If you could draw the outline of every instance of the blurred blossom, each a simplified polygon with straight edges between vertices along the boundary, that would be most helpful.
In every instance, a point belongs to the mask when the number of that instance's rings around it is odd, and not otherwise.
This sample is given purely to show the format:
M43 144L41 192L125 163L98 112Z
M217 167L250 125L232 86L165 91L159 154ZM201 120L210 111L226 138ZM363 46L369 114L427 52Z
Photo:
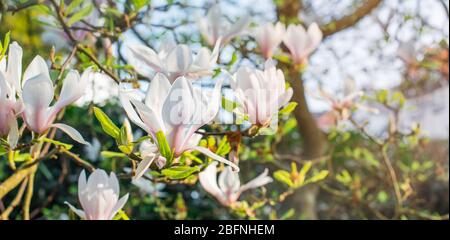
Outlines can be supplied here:
M321 42L323 37L323 35L319 27L315 22L309 26L307 32L302 25L298 25L290 24L287 29L283 42L289 50L291 55L292 60L295 64L299 64L306 63L309 55L314 52Z
M278 110L289 102L292 96L293 92L292 88L286 89L285 80L283 73L280 69L276 69L274 62L271 60L267 60L265 64L265 70L263 71L246 67L241 67L234 75L230 83L238 102L242 107L242 111L249 116L249 121L253 124L264 126L268 125L278 112Z
M17 120L17 116L23 111L23 105L21 97L21 86L20 86L22 70L22 48L15 42L9 45L9 50L6 61L6 56L1 59L0 64L0 137L7 136L8 142L11 147L15 147L17 144L19 133ZM16 94L20 96L17 100Z
M75 213L82 219L91 220L112 220L118 211L124 206L127 201L129 194L126 195L119 199L120 188L118 180L116 176L112 171L109 177L104 170L96 169L89 177L86 183L86 175L84 169L81 173L78 180L78 197L83 210L78 209L67 202L65 202L71 209Z
M149 75L142 67L148 67L154 70L155 72L164 74L170 81L172 83L179 77L183 76L195 80L201 77L212 75L214 67L217 61L219 54L221 40L217 39L212 53L208 48L201 48L195 55L187 45L183 44L179 44L167 43L163 44L157 54L153 49L152 49L145 46L136 44L129 47L131 51L131 57L130 61L136 71L143 75Z
M243 32L245 28L249 25L250 21L249 16L245 16L240 19L233 24L228 21L222 14L219 4L214 4L209 10L206 16L198 20L198 26L200 31L202 35L210 46L212 46L222 39L221 44L224 45L228 43L233 38L237 36Z
M358 91L351 93L341 99L337 99L326 92L322 90L320 90L321 97L327 100L331 105L331 110L321 115L318 119L318 124L321 128L326 129L336 125L339 121L343 121L347 120L351 117L352 113L355 109L360 109L377 114L379 111L378 109L372 108L357 102L357 99L363 96L365 92Z
M236 203L242 193L250 189L253 189L261 187L273 181L271 177L268 176L268 168L260 175L246 184L241 186L239 177L238 173L232 171L231 167L226 167L219 176L217 180L217 162L213 162L202 172L199 175L199 179L200 183L205 190L206 191L213 196L222 204L225 206L230 206Z
M253 29L251 35L254 37L260 48L263 56L266 59L270 59L273 55L283 40L286 29L285 30L285 25L278 21L275 25L271 23L267 23L263 25L256 27L258 28Z
M171 85L168 79L162 74L158 73L152 80L148 88L144 103L137 100L136 94L131 90L121 88L119 93L121 102L130 120L150 134L157 145L160 152L161 147L156 136L160 133L163 133L175 158L180 157L183 152L195 150L200 152L216 160L230 164L237 169L239 168L227 160L213 153L208 149L203 147L197 146L193 138L198 139L196 132L199 128L211 122L217 114L220 106L222 80L218 80L210 97L198 89L193 88L191 81L183 77L179 78ZM145 165L150 166L152 161L147 159Z
M92 161L97 161L99 158L100 151L101 149L101 145L100 141L96 138L93 138L91 144L85 145L84 148L86 159L88 159Z

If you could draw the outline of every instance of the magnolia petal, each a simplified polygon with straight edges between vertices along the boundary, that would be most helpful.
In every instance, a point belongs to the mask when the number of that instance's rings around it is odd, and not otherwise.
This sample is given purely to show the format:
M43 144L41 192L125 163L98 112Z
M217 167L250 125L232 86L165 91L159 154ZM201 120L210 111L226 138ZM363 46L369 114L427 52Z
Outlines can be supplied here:
M240 187L240 183L239 174L231 169L231 167L225 167L225 168L219 176L218 183L221 190L226 193L235 193L239 191Z
M66 133L67 135L77 142L81 143L82 144L89 145L89 142L85 141L81 134L74 128L68 125L60 123L55 123L50 125L52 126L50 127L54 127L59 129Z
M161 61L155 51L152 49L142 45L132 45L134 46L129 46L129 48L135 60L137 60L134 65L132 60L131 63L136 70L142 74L146 74L145 70L141 72L142 66L138 66L139 64L143 64L148 66L157 72L161 72L163 67L163 65Z
M217 162L213 162L203 171L199 173L199 181L204 190L213 196L220 201L226 201L224 194L217 184Z
M83 192L87 190L87 180L85 170L82 170L82 171L79 176L78 181L78 197L82 207L86 206L87 200L86 202L83 196Z
M22 69L22 59L23 51L22 49L17 42L13 42L13 43L9 45L8 62L6 70L7 75L8 75L7 79L10 83L14 87L16 91L20 91L21 90L20 85Z
M116 215L119 210L123 208L127 201L129 196L128 192L126 195L125 195L121 198L120 198L113 208L110 217L109 215L109 219L111 219Z
M182 74L189 68L192 63L193 60L191 51L188 46L181 44L183 45L179 45L168 54L166 61L166 67L168 72L173 73L177 73Z
M146 126L137 113L133 107L131 100L136 98L136 96L134 95L132 90L128 90L123 88L124 87L120 87L119 92L119 99L129 119L138 126L147 132L150 132L150 129Z
M157 73L149 85L145 99L145 105L151 108L155 113L160 115L162 110L163 103L167 96L171 87L171 86L170 82L164 74L158 73Z
M250 17L247 15L246 15L233 24L229 30L224 34L223 41L225 43L229 42L230 40L241 33L250 23Z
M7 140L11 148L14 149L17 145L19 138L19 132L17 120L15 118L10 121L10 130L8 135Z
M136 180L140 179L145 173L151 165L156 158L158 158L158 155L155 154L154 156L147 156L143 158L143 159L138 165L136 169L136 172L132 179L133 181Z
M76 208L72 205L66 201L65 200L64 204L68 205L71 210L77 215L81 218L84 219L86 219L86 215L84 211Z
M265 169L264 172L254 179L244 185L240 188L240 192L243 192L249 189L252 189L260 187L265 185L273 181L273 179L272 178L268 176L268 169Z
M240 171L240 169L237 165L230 161L212 152L208 149L204 147L198 146L194 146L196 147L192 147L191 149L202 153L208 157L209 157L219 162L221 162L232 167L235 173Z
M22 86L25 86L26 82L32 78L42 74L43 75L49 79L50 79L49 69L46 62L41 56L37 55L28 66L24 73L23 78Z
M80 98L84 91L84 87L86 86L80 86L80 76L77 70L70 70L68 74L66 76L63 82L62 88L60 93L60 97L56 103L55 106L55 111L57 112L66 106L72 103L78 99L79 98Z

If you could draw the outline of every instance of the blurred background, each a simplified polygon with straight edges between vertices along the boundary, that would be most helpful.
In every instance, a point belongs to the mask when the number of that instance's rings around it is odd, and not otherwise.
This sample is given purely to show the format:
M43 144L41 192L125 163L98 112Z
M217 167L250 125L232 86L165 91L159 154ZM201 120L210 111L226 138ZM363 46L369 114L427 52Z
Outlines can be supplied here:
M220 0L219 3L223 13L223 21L233 21L247 15L252 16L249 29L265 22L300 23L307 26L314 22L318 23L324 33L324 39L301 76L309 109L325 139L320 155L310 152L296 114L281 120L279 134L246 139L241 151L242 182L251 179L268 167L273 173L283 168L289 171L292 161L302 166L304 159L313 159L314 164L311 171L327 170L329 174L324 180L294 190L278 179L263 190L246 194L242 197L252 203L263 203L250 214L231 210L220 206L194 181L181 184L156 183L145 179L135 182L121 181L121 193L129 192L132 196L124 210L132 219L236 219L252 217L267 219L448 219L449 205L449 51L449 0L260 0ZM102 63L117 72L121 79L131 79L129 84L145 90L149 81L138 77L132 79L127 48L130 44L145 44L156 49L166 40L189 44L194 50L207 45L198 30L197 22L215 2L202 0L174 1L155 0L151 1L97 1L80 1L79 13L89 6L73 30L79 41L92 51ZM117 86L112 79L105 77L100 81L91 82L84 98L66 110L64 122L77 128L91 144L90 148L75 145L73 151L97 167L118 172L127 171L127 160L110 153L118 151L114 141L104 133L92 113L92 106L99 106L120 125L126 116L117 100ZM66 58L72 51L71 43L58 25L54 11L50 4L44 2L19 11L12 10L1 13L0 39L10 32L12 40L19 42L24 50L24 66L37 54L49 59L54 46L56 63ZM72 217L63 202L77 203L77 178L82 168L63 156L41 163L35 184L32 218L43 219L67 219ZM264 62L253 39L245 32L224 47L219 62L231 72L244 65L260 67ZM338 100L360 89L367 94L357 102L379 111L356 110L350 119L336 123L329 115L334 106L320 94L322 90ZM82 70L90 63L83 54L78 53L72 67ZM0 157L0 182L10 174L5 156ZM2 1L2 9L20 4L25 1ZM382 152L371 139L382 139L387 147ZM391 163L397 180L392 182L392 169L386 166L386 159ZM0 209L14 196L8 196L0 202ZM136 138L144 134L134 126ZM71 142L62 135L58 138L65 142ZM210 83L206 79L200 83L206 86ZM20 209L13 216L20 218ZM224 95L231 93L225 86ZM221 117L226 118L227 113L223 110Z

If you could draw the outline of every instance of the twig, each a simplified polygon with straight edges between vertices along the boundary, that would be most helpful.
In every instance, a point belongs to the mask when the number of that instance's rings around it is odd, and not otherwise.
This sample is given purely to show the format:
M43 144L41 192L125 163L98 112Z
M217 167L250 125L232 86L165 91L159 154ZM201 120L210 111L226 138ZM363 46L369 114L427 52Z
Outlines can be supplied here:
M13 200L4 212L1 214L0 219L1 220L6 220L8 219L10 214L13 210L14 208L18 206L21 200L24 193L25 189L27 185L28 179L24 179L26 180L23 180L21 185L14 199Z
M77 155L71 152L66 149L62 148L61 151L61 153L69 157L73 160L79 165L82 167L87 169L88 171L93 172L96 168L88 162L82 159Z
M31 201L33 194L34 183L35 175L35 171L38 169L36 168L30 175L28 178L28 184L26 193L24 201L23 210L23 216L24 220L30 220L30 207Z

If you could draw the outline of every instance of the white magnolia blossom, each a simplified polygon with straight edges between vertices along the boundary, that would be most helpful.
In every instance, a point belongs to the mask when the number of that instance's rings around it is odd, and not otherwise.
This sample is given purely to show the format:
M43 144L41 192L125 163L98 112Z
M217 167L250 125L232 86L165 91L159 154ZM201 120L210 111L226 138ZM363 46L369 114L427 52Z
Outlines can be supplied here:
M22 63L22 49L15 41L9 45L8 60L4 56L0 63L0 137L7 136L10 146L15 147L17 143L19 134L17 121L17 117L23 110L23 105L21 99L17 99L16 95L20 95L21 90L20 86Z
M217 180L217 161L209 165L206 169L199 174L199 179L200 183L205 190L206 191L213 196L222 204L226 206L230 206L237 202L241 194L245 191L263 186L273 181L271 177L268 176L268 168L260 175L246 184L241 186L239 175L238 173L232 171L231 167L226 167L221 173Z
M254 37L260 48L264 58L268 59L272 58L274 53L283 40L284 36L286 30L285 25L278 21L275 25L271 23L267 23L263 25L259 26L252 31L252 36Z
M207 48L203 47L195 55L187 45L183 44L166 43L161 46L157 54L154 50L143 45L133 45L129 47L131 51L132 58L130 62L139 73L145 75L149 75L142 66L150 67L155 72L164 74L170 81L172 83L179 77L183 76L195 80L201 77L212 75L216 63L219 55L220 45L220 39L218 39L212 52Z
M220 39L222 39L222 44L226 44L233 38L240 34L250 23L250 19L247 15L243 17L233 24L232 24L222 16L222 13L219 4L214 4L209 10L206 17L202 18L198 20L198 26L200 31L202 35L205 39L208 44L212 46Z
M202 126L211 122L217 114L220 106L222 81L218 80L210 97L209 97L200 90L193 87L192 82L183 77L179 78L171 85L168 79L162 74L157 74L150 83L144 102L138 101L133 92L122 88L119 94L121 102L130 120L150 134L157 146L159 151L161 151L161 147L156 136L162 132L166 139L175 159L181 156L184 152L195 150L200 152L214 159L232 165L234 169L239 169L236 165L221 157L213 153L208 149L203 147L197 146L198 141L194 140L199 138L195 133ZM149 161L145 164L149 166Z
M234 75L230 83L231 86L235 93L238 103L240 103L243 112L248 115L249 121L253 124L257 124L263 126L267 126L271 121L275 114L277 114L279 109L288 103L292 96L293 92L292 88L286 89L285 79L282 71L276 68L274 62L268 59L265 64L265 70L263 71L246 67L241 67Z
M323 37L323 35L317 23L313 23L309 26L307 32L302 25L296 25L292 24L288 26L283 42L290 52L292 60L295 64L301 64L306 62L309 55L314 52L319 45Z
M104 170L96 169L89 177L89 178L86 182L86 175L84 169L81 173L78 180L78 197L83 210L76 208L70 204L65 202L80 218L88 220L111 220L116 214L123 207L127 201L129 194L124 195L123 197L119 199L120 188L118 180L116 176L112 171L109 177Z
M59 123L53 123L58 113L65 107L75 101L83 95L88 76L92 73L90 68L85 71L81 77L76 70L71 70L64 79L59 98L52 107L50 105L54 98L54 87L49 73L49 69L44 59L40 56L36 56L29 65L22 76L22 48L15 42L10 45L8 64L3 59L0 65L0 97L1 101L0 105L6 105L0 109L6 114L1 114L5 121L6 125L0 124L0 128L2 135L6 134L6 128L12 130L9 134L10 144L15 145L18 136L17 131L17 122L15 118L17 114L21 113L23 119L27 126L30 130L39 134L43 134L51 127L59 128L76 141L87 144L79 132L73 128L67 125Z

